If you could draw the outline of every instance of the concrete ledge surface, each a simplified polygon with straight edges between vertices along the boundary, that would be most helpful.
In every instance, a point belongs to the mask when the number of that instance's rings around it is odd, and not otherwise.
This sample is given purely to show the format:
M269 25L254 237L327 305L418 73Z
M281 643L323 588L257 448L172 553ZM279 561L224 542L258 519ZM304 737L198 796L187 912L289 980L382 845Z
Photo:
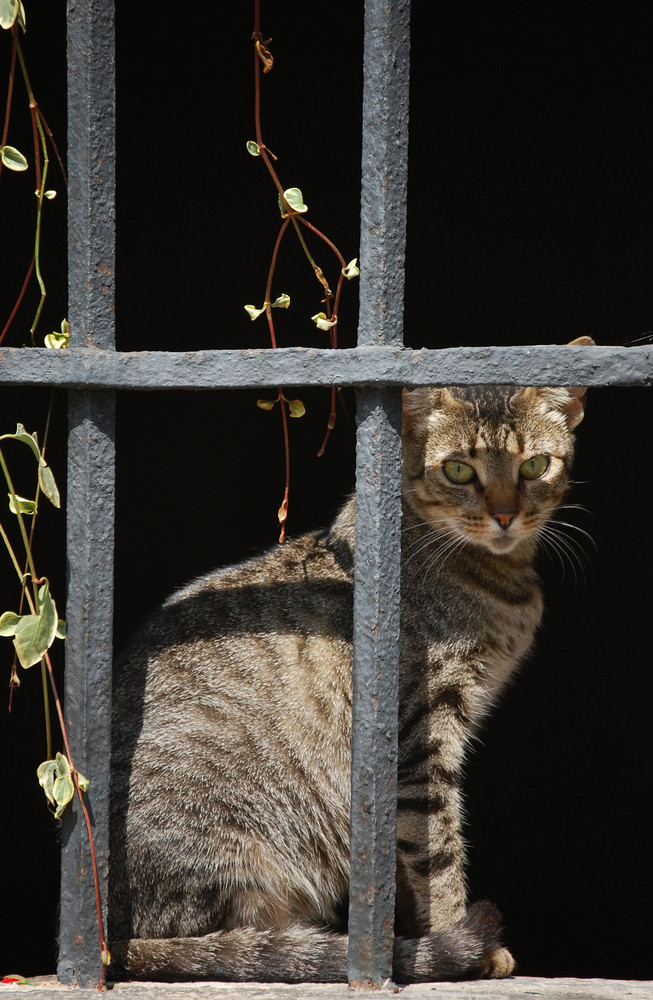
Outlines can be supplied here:
M110 985L107 994L115 994L115 1000L355 1000L356 996L390 996L394 994L404 1000L444 1000L454 998L458 1000L573 1000L653 1000L653 982L591 979L550 979L518 976L502 980L484 980L471 982L419 984L374 992L351 990L343 984L270 984L242 983L236 984L212 982L168 984L164 983L132 982ZM30 1000L62 1000L63 994L80 993L90 997L89 991L62 985L53 977L34 977L28 985L0 984L0 1000L5 997L29 996Z

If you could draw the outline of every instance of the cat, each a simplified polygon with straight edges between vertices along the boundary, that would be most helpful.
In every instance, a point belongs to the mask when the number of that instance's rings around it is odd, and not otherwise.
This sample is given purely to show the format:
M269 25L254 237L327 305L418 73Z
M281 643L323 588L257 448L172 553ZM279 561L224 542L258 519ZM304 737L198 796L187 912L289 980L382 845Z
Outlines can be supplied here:
M348 501L329 529L312 532L240 565L216 571L174 594L136 637L116 667L114 689L110 865L110 941L116 974L134 978L346 982L348 904L354 500ZM466 745L512 672L529 651L542 614L542 600L534 564L535 550L568 486L576 427L584 416L585 388L492 387L415 388L404 392L402 566L397 843L397 890L393 978L397 983L510 975L515 963L501 941L500 913L485 900L466 908L460 781Z

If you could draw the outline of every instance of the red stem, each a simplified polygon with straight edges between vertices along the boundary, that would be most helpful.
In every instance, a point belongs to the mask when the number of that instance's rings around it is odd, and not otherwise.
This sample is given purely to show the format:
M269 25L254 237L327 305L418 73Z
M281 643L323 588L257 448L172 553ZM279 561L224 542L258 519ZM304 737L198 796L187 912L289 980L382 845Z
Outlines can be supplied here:
M36 104L36 111L46 134L49 139L63 177L64 184L67 188L68 183L67 174L54 137L52 132L40 108Z
M33 254L30 265L17 300L7 321L0 335L0 343L1 345L26 294L27 288L35 267L35 257Z
M317 236L327 244L339 260L341 267L345 267L346 263L341 253L328 237L314 226L302 215L298 215L297 217L299 221L313 232Z
M73 780L80 804L88 836L94 882L100 947L102 955L108 952L104 934L102 910L96 855L91 823L84 796L79 784L77 773L72 757L60 700L48 651L44 655L65 749ZM98 984L98 990L103 989L106 967L103 961L100 980Z
M288 416L286 408L286 403L283 397L281 388L279 388L279 400L281 409L283 430L285 458L285 484L283 500L279 511L283 513L279 538L280 545L285 539L285 533L288 505L290 478L290 453L288 423Z
M15 73L15 66L17 50L17 25L12 26L12 45L6 105L2 136L0 144L4 146L7 140L9 125ZM0 161L0 174L2 169L2 165Z

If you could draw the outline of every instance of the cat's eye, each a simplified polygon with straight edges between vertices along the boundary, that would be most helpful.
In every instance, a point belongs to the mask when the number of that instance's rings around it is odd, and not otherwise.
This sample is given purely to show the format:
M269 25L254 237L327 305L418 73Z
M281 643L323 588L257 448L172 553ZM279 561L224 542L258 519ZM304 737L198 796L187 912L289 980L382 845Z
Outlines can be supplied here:
M545 473L549 466L549 457L546 455L537 455L523 462L519 471L521 476L526 479L533 480L541 478Z
M465 463L454 460L450 460L444 463L443 470L445 475L450 482L457 484L465 484L470 482L475 479L476 474L473 468Z

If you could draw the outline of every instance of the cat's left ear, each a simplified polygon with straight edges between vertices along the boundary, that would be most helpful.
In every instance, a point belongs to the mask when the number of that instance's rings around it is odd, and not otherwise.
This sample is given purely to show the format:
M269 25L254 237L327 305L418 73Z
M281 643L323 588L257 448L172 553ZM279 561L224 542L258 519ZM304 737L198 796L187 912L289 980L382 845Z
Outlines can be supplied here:
M574 430L579 425L583 418L584 414L587 392L587 387L565 387L569 397L569 401L563 408L570 430ZM582 336L570 342L569 346L595 346L593 339L588 336Z

